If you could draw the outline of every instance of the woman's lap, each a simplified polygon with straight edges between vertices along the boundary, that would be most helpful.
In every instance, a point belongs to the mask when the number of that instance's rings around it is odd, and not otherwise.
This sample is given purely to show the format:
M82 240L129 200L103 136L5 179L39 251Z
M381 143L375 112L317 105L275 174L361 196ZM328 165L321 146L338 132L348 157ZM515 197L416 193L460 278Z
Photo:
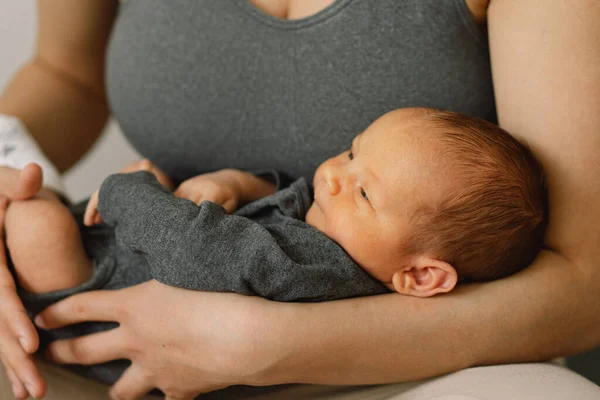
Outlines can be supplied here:
M600 387L571 371L551 363L540 363L536 364L518 364L472 368L440 377L417 382L387 385L342 387L311 385L297 385L284 388L280 391L252 398L258 400L288 399L355 400L381 399L400 400L499 400L541 399L548 400L571 398L583 400L600 398ZM107 399L108 387L81 377L40 360L41 370L48 383L47 400L77 400L85 398L86 400ZM0 398L12 398L11 384L2 368L0 372ZM148 396L147 400L159 399L159 396Z

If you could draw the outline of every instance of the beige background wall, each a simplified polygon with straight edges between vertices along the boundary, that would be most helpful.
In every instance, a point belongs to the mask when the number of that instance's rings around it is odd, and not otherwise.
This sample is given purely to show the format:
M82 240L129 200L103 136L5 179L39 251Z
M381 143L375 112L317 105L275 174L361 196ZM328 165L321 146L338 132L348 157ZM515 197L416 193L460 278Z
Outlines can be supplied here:
M36 26L37 20L35 0L0 0L0 92L4 89L11 77L20 65L31 57L35 48ZM137 159L138 155L124 139L116 123L112 121L107 126L102 136L91 151L72 169L64 176L70 198L75 201L86 197L98 188L104 177L113 172L115 168L110 166L120 166L133 159Z

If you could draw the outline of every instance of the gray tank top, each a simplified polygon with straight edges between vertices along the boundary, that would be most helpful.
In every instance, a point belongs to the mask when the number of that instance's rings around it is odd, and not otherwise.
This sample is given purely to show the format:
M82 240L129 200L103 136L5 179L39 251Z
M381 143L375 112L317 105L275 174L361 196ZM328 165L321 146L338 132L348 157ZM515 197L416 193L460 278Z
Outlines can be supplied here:
M121 6L109 47L107 65L107 87L110 106L125 135L137 151L154 162L177 181L205 172L228 167L250 170L274 168L295 178L304 177L311 182L315 170L322 161L348 148L352 138L382 114L399 107L420 106L448 109L496 122L496 117L487 39L473 21L463 0L338 0L317 14L298 20L280 20L258 10L246 0L129 0Z

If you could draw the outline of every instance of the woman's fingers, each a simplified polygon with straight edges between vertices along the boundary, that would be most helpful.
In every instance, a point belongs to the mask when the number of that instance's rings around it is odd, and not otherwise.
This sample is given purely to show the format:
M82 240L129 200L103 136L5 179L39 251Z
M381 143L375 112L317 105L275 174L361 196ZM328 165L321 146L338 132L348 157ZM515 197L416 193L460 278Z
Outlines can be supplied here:
M8 268L7 262L4 232L4 228L6 213L9 201L6 196L0 195L0 301L0 307L2 307L0 314L0 320L6 324L14 335L19 338L20 345L24 351L31 353L35 352L39 345L39 339L35 328L27 315L23 305L16 292L16 287L14 279Z
M110 391L110 395L111 399L126 400L135 400L140 399L146 395L150 391L154 388L149 382L150 380L146 378L137 366L137 364L132 364L123 374L117 382L113 386Z
M27 352L32 353L36 351L39 345L39 339L34 327L26 313L23 305L17 295L15 281L8 268L4 236L4 230L5 218L8 205L8 200L6 196L0 196L0 352L4 364L13 376L13 382L17 393L22 393L21 385L24 385L29 393L34 396L42 396L45 392L45 383L32 358Z
M54 329L77 323L88 321L110 321L119 322L120 316L122 312L120 291L106 290L93 291L76 294L58 302L48 307L34 318L36 325L44 329Z
M39 343L39 338L34 326L25 311L22 304L15 292L10 292L4 289L0 291L0 299L2 299L2 314L0 318L1 323L5 324L7 331L6 333L16 338L22 350L27 353L32 354L38 349Z
M32 197L36 195L40 189L41 185L41 178L42 174L41 169L37 164L31 163L21 170L8 167L0 167L0 187L3 194L14 200L24 200Z
M25 352L29 353L33 353L38 349L39 343L39 338L34 326L27 315L22 303L16 294L16 290L12 276L8 270L5 263L0 261L0 305L1 309L0 316L0 322L5 324L10 332L15 337L19 338L20 345ZM0 245L0 254L4 254L4 248Z
M120 318L123 314L120 306L123 302L119 291L106 290L108 291L92 291L74 295L52 305L36 316L35 321L38 326L45 329L53 329L86 321L111 321L120 322ZM119 328L92 334L72 339L54 341L49 345L47 354L51 360L60 363L95 364L122 358L130 358L127 352L128 346Z
M18 341L20 347L25 353L32 354L36 352L39 346L39 337L32 322L24 310L16 309L16 304L15 306L12 313L5 315L4 321L9 325L9 328L11 333ZM6 305L10 304L12 299L8 299L6 295L3 297ZM15 302L16 303L18 302L18 297Z
M36 366L32 356L23 352L16 339L10 340L10 337L3 334L1 350L3 362L7 368L10 368L18 380L23 383L29 393L33 396L40 397L45 393L45 383L43 378Z
M20 172L13 199L27 199L32 197L39 192L42 187L43 175L41 167L37 164L33 163L29 163Z
M23 384L16 375L8 363L3 359L5 358L0 358L5 368L8 378L11 382L13 394L14 394L16 399L24 399L29 395Z
M102 363L117 359L126 358L124 342L121 332L118 327L107 331L95 333L70 339L57 340L48 345L44 355L52 361L59 364L76 364L89 365Z

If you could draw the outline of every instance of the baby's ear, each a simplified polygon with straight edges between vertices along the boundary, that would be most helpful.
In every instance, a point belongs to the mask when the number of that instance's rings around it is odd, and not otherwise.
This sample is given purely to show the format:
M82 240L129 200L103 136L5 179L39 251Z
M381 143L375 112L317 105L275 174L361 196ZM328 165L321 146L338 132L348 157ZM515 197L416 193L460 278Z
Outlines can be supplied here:
M445 293L451 291L455 286L458 280L457 273L454 267L448 263L426 256L419 256L414 258L409 265L395 272L392 277L392 287L399 293L419 297L429 297L439 293Z

